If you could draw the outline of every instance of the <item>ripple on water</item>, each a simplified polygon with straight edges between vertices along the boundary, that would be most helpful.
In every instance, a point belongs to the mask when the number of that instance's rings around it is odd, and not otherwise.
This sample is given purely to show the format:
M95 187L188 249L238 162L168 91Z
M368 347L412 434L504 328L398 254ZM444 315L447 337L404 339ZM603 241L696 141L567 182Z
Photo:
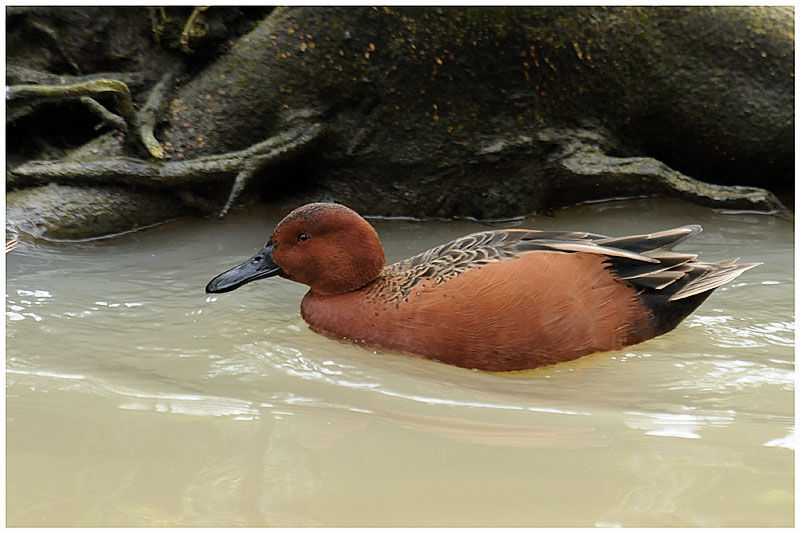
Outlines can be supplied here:
M625 419L625 424L633 429L643 430L646 435L674 437L692 439L700 439L702 429L709 425L720 426L728 425L733 422L735 418L733 413L713 415L703 414L694 414L689 412L675 413L624 411Z
M21 321L26 319L32 319L37 322L43 321L42 311L34 312L33 309L41 308L47 304L48 300L53 298L52 294L49 290L35 289L37 290L20 289L16 289L16 297L12 298L7 295L7 307L6 316L9 321Z
M773 346L794 347L795 321L787 321L754 322L751 318L742 318L738 319L731 315L710 315L695 313L688 318L684 325L688 327L701 327L705 330L705 334L720 348L757 348Z

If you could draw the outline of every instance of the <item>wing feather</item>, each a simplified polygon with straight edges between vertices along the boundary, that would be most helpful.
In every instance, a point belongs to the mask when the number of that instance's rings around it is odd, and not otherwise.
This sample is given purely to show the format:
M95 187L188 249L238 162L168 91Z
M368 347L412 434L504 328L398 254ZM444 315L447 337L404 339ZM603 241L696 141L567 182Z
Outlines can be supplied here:
M645 290L664 291L669 300L682 299L711 290L730 281L759 263L736 264L737 259L713 263L697 262L697 254L673 252L671 248L702 231L702 227L696 223L667 230L646 234L618 237L612 237L580 231L544 231L517 229L497 230L476 233L459 238L387 267L391 275L402 280L400 286L409 290L421 279L431 279L436 283L444 282L471 268L476 268L491 262L511 259L527 253L543 252L558 253L587 253L605 256L609 268L617 277Z

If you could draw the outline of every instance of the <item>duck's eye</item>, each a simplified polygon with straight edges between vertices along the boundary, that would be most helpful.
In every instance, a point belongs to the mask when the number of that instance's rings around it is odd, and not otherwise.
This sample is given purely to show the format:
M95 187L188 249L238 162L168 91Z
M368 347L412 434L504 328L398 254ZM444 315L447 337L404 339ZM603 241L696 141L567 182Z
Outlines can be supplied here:
M310 236L306 233L300 233L297 238L297 242L301 244L308 242L310 240Z

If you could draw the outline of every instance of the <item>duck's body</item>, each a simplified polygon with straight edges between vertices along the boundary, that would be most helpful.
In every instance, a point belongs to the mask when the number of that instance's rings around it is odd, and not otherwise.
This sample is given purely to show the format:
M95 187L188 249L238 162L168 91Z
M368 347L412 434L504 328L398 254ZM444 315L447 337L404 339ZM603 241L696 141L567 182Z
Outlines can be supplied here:
M756 264L704 263L696 261L696 255L671 252L673 246L702 230L695 224L649 235L614 238L581 232L544 232L516 229L481 232L464 237L384 268L384 254L373 228L352 210L336 204L308 204L289 214L277 227L266 249L249 261L213 279L206 291L223 292L260 277L279 275L308 284L311 288L302 301L300 313L314 331L371 347L409 353L463 367L494 371L520 370L567 361L594 352L619 349L670 331L714 290Z

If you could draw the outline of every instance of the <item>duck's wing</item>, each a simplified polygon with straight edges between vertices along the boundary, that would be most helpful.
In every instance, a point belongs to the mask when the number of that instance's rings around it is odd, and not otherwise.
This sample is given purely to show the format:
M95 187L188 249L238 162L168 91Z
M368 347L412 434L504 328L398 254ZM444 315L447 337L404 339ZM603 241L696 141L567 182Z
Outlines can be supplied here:
M393 276L401 276L413 283L418 279L428 278L438 282L446 281L469 269L478 267L492 262L515 258L525 253L536 251L567 252L585 251L589 249L597 253L604 248L591 244L591 242L608 238L604 236L582 232L564 231L558 232L508 229L480 232L464 236L387 267ZM618 254L625 257L647 259L639 254L633 254L621 249L606 249L607 254Z
M702 231L702 226L694 224L654 233L620 237L608 237L603 235L573 231L498 230L475 233L455 240L412 257L389 267L395 275L400 275L413 284L417 279L428 278L440 283L465 271L491 262L509 259L531 252L584 253L598 254L606 257L609 268L617 277L644 289L663 291L668 299L676 300L711 290L735 278L746 270L761 263L737 264L733 260L716 263L697 262L697 254L672 252L673 247Z
M544 251L568 253L580 252L597 254L631 261L635 264L656 265L660 263L660 259L647 253L657 249L667 249L700 230L700 226L689 226L655 234L613 238L602 235L575 231L498 230L475 233L454 240L397 263L401 268L427 272L429 276L451 271L459 272L490 262L513 258L527 252ZM682 254L689 260L697 256ZM660 257L666 258L662 253Z

